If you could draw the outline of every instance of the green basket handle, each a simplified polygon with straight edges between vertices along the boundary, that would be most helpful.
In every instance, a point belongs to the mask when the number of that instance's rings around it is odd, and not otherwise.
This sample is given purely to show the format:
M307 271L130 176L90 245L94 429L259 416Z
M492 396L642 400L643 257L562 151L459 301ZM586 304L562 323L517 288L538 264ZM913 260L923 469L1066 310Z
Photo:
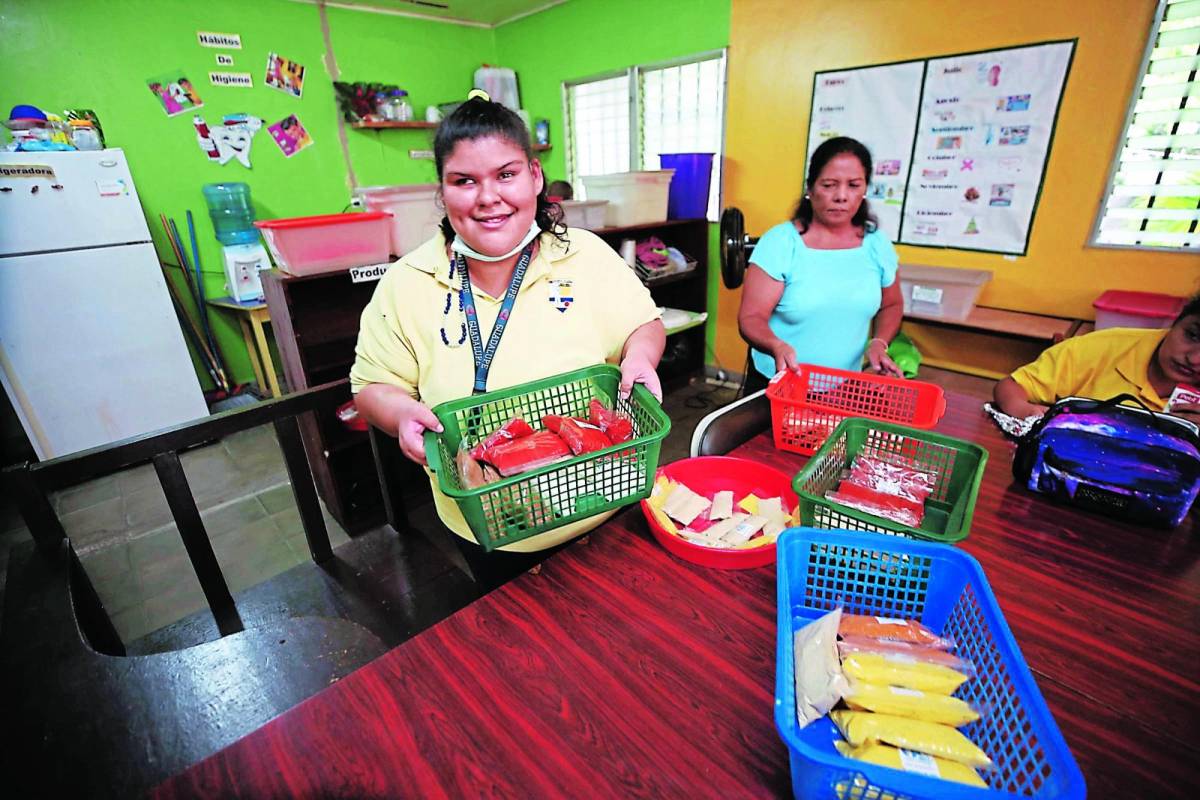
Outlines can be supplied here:
M435 473L439 471L441 465L439 450L437 443L437 434L427 428L423 434L423 439L426 458L429 469Z

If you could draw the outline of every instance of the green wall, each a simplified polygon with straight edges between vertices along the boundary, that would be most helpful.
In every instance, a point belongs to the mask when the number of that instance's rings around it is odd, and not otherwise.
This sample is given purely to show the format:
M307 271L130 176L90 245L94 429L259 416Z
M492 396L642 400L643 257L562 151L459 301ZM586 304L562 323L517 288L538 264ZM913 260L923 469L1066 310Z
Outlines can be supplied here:
M731 0L657 0L651 4L640 0L570 0L563 4L496 29L497 62L518 72L522 103L532 119L544 118L550 121L552 149L541 155L549 180L566 178L562 82L723 48L729 44ZM714 346L719 270L717 225L713 225L710 238L708 298L709 318L705 329L710 363L715 363ZM741 371L742 364L723 364L726 370Z
M185 211L193 211L208 296L225 295L220 248L212 233L200 187L207 182L240 181L250 184L259 219L340 212L350 198L350 178L338 138L336 106L317 7L285 0L136 1L101 3L88 0L0 0L0 114L16 103L31 103L53 113L68 107L92 108L100 115L108 145L125 149L161 259L174 263L157 219L160 212L174 218L186 237ZM553 149L544 158L551 177L564 175L561 81L726 46L729 36L730 0L571 0L564 4L493 30L332 8L327 11L331 41L341 80L391 82L406 88L418 117L428 105L462 99L471 86L473 71L482 63L501 64L518 70L524 104L532 119L550 118ZM167 118L145 80L181 68L205 102L200 112L212 126L228 113L247 112L265 120L253 144L250 171L233 161L223 166L208 162L197 146L190 112ZM347 131L348 151L357 185L420 183L435 180L432 161L409 159L408 150L430 147L430 130ZM229 367L238 382L253 379L237 322L218 311L209 314ZM303 95L298 99L263 84L267 53L275 52L306 65ZM314 145L286 159L264 128L295 112L313 138ZM206 49L197 43L196 31L241 34L241 50ZM208 71L250 72L255 86L247 89L209 85ZM234 66L216 66L216 53L232 54ZM212 385L199 368L204 386Z
M202 3L173 0L102 3L89 0L0 0L0 114L16 103L31 103L53 113L68 107L94 108L101 120L108 146L124 148L161 258L175 262L157 221L160 212L174 218L186 239L185 211L193 211L208 296L226 295L219 243L215 240L201 193L203 183L238 180L250 184L259 219L339 212L350 199L349 177L337 134L338 111L324 57L325 49L317 7L283 0L206 0ZM494 60L493 31L378 14L328 9L331 38L342 79L396 83L408 90L418 114L429 104L464 97L480 62ZM167 118L145 80L181 68L204 100L200 113L213 126L227 113L247 112L265 120L253 143L250 171L233 161L223 166L208 162L198 147L190 112ZM407 150L428 148L430 131L347 131L349 150L359 185L433 182L432 161L411 161ZM215 310L209 315L230 368L238 382L254 379L237 321ZM307 66L302 97L297 99L263 84L268 52L276 52ZM286 159L264 128L295 112L313 138L313 145ZM241 50L203 48L197 43L196 31L241 34ZM210 86L208 71L250 72L254 82L252 89ZM216 66L216 53L232 54L234 66ZM198 367L205 388L212 384Z

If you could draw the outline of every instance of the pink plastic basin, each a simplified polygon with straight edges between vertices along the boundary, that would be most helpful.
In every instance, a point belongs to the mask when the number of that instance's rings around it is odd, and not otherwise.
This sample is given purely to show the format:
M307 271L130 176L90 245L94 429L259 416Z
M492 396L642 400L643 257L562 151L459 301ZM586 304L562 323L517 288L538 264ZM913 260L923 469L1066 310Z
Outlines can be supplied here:
M303 275L388 262L390 258L390 226L391 214L386 212L365 212L258 221L253 224L260 229L278 268L291 274Z

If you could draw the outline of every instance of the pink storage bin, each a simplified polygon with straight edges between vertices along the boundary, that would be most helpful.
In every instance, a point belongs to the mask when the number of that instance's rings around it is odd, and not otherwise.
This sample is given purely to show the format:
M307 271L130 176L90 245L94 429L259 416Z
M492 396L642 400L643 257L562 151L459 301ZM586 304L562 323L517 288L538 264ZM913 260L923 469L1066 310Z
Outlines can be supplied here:
M1133 291L1107 290L1092 304L1096 310L1095 329L1099 330L1115 327L1166 328L1170 326L1185 305L1185 298L1170 295Z
M359 266L388 263L391 252L391 214L386 212L368 212L338 214L260 221L253 223L262 232L277 268L294 275L305 275Z

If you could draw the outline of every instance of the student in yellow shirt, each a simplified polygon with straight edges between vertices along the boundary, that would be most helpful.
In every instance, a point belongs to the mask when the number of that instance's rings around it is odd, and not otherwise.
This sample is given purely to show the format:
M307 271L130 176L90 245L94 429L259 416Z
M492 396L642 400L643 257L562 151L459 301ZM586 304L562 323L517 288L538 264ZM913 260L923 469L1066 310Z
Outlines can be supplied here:
M1020 368L997 384L994 391L995 403L1002 412L1016 417L1041 416L1058 398L1077 396L1103 400L1122 394L1132 394L1153 410L1162 410L1177 385L1200 387L1200 298L1199 294L1190 299L1169 329L1112 328L1065 340L1047 350L1033 362ZM1200 405L1173 407L1172 412L1200 422Z
M564 227L559 206L548 202L540 163L532 156L529 133L516 113L483 97L472 97L441 123L434 140L435 162L445 214L439 233L388 269L363 313L351 380L358 410L369 422L396 438L405 456L424 465L423 433L442 429L431 408L439 403L609 361L621 365L621 394L627 395L636 381L662 399L656 368L666 342L659 312L647 289L614 250L589 231ZM430 472L439 517L456 534L455 541L479 582L495 584L541 559L514 556L554 548L603 522L603 514L483 554L455 502L443 495ZM473 309L477 326L467 325Z

